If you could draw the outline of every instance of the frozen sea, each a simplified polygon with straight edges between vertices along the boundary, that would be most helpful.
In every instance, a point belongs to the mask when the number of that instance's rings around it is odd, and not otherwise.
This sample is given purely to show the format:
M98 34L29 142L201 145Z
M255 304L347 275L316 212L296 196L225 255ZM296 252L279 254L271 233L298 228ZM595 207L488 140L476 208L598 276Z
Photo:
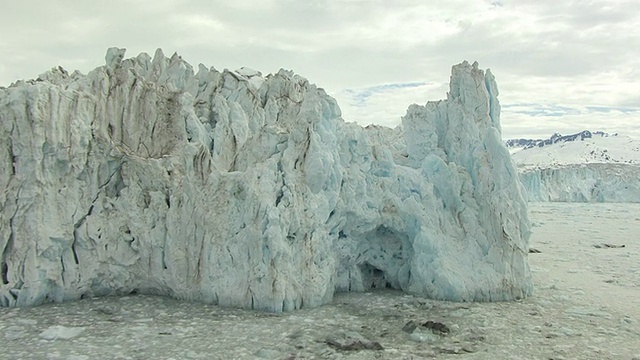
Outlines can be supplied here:
M0 359L355 359L640 359L640 204L530 203L530 215L533 225L531 247L540 252L529 255L537 292L532 297L516 302L490 303L459 303L435 301L387 290L365 293L336 294L333 303L316 309L302 310L277 315L180 301L168 298L143 295L88 299L70 303L45 305L33 308L0 308ZM409 321L444 324L449 331L417 331L412 334L402 330ZM334 344L350 342L380 344L378 349L340 350Z

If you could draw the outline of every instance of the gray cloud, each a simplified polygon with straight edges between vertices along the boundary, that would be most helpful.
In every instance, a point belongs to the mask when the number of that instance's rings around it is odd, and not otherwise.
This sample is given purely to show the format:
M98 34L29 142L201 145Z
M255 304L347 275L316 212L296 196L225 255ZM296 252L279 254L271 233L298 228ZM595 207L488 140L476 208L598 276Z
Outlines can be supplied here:
M618 111L622 107L636 109L640 106L637 85L640 81L640 60L637 55L640 43L640 4L635 0L558 1L554 0L468 0L434 1L402 0L391 3L381 0L262 0L218 0L70 1L23 0L7 2L0 13L0 54L0 86L21 78L32 78L51 67L59 65L85 72L102 64L105 50L111 46L127 47L129 57L162 47L166 53L178 52L189 62L224 68L247 66L272 73L281 68L292 69L323 87L338 99L347 120L355 120L365 125L370 122L395 126L409 103L445 98L450 66L465 60L478 60L481 66L490 66L501 88L504 134L543 131L552 134L554 126L585 128L629 126L638 115L636 111ZM536 112L542 109L552 109L557 106L580 110L576 114L559 112L552 121ZM363 101L347 90L377 89ZM387 87L383 85L406 83L435 84L406 88ZM600 108L618 109L604 113ZM598 121L607 116L612 121Z

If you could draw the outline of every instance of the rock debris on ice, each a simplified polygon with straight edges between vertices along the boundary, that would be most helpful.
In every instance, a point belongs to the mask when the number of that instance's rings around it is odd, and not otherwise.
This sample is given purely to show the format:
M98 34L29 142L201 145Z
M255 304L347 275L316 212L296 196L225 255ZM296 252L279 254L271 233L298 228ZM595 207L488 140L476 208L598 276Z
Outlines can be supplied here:
M0 306L21 306L132 292L161 294L183 299L277 312L330 303L335 292L390 288L440 299L460 301L490 301L523 298L533 290L527 259L530 227L516 172L500 135L498 92L493 75L465 62L453 67L447 100L410 106L398 129L345 123L334 99L299 75L284 70L265 76L251 69L221 72L200 65L197 73L176 53L168 59L159 49L153 58L146 54L124 60L124 49L110 49L105 64L86 75L55 68L32 81L20 81L0 93Z

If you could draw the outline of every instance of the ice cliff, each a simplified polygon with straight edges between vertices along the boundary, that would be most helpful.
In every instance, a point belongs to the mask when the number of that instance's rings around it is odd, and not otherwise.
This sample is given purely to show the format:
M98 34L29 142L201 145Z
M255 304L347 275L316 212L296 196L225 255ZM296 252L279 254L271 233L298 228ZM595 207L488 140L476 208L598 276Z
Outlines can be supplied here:
M577 164L558 167L523 169L519 175L524 188L524 192L529 201L538 202L604 202L627 203L640 203L640 167L635 165L615 164Z
M525 145L523 149L514 152L513 156L527 197L529 201L582 202L621 202L640 203L640 141L629 137L616 134L610 136L605 133L584 131L577 134L565 136L556 134L547 140L532 140L520 139L507 142L507 146L516 146ZM537 142L533 147L527 145Z
M0 91L0 306L21 306L132 292L151 293L224 305L278 312L326 304L336 291L358 291L389 287L438 299L461 301L491 301L523 298L533 290L527 259L530 226L515 169L500 136L498 94L493 75L465 62L453 67L447 100L410 106L397 129L345 123L334 99L302 77L285 70L266 76L249 69L222 72L200 65L197 73L177 54L167 59L159 49L153 58L145 54L124 60L124 49L111 48L106 55L106 64L85 75L55 68L32 81L20 81Z

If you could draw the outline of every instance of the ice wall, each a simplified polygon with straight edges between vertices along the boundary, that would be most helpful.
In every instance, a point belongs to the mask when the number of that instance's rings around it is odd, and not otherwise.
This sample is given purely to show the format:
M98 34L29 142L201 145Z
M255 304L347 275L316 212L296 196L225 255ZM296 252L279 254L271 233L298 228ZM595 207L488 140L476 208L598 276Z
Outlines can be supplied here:
M167 59L159 49L153 58L145 54L124 61L124 50L112 48L107 53L106 64L85 75L56 68L32 81L22 81L0 91L0 306L22 306L94 296L139 292L276 312L329 303L335 291L360 291L387 286L434 298L462 301L510 300L525 297L533 288L527 261L529 224L516 172L500 137L497 89L493 76L465 62L453 67L448 100L410 106L401 127L393 129L344 123L335 100L302 77L283 70L267 77L248 69L221 72L200 66L196 74L177 54Z
M628 203L640 203L640 166L628 164L604 164L592 163L590 164L578 164L544 168L527 168L522 170L519 175L523 185L525 194L529 201L538 202L603 202Z

